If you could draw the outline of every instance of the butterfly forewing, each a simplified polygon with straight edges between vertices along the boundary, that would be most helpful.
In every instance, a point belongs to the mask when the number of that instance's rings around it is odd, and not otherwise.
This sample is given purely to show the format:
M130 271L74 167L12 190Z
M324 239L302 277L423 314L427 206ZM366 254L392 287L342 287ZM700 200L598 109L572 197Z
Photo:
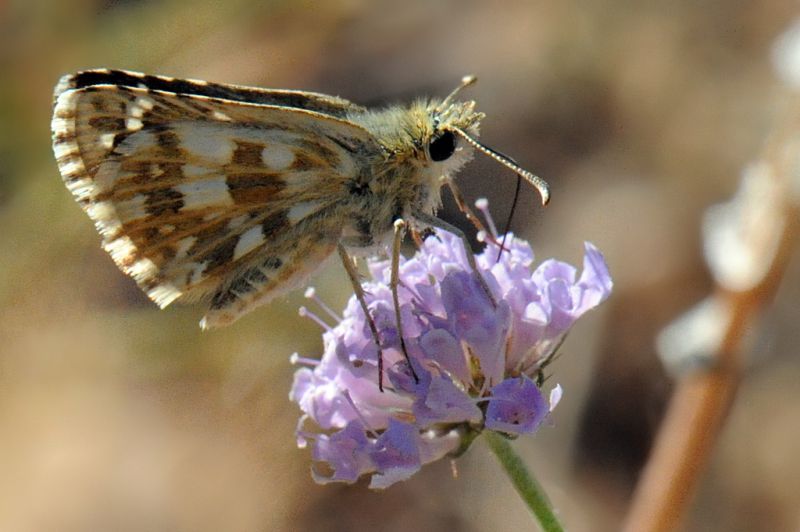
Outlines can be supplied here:
M175 300L211 299L211 308L203 322L206 327L230 322L253 306L286 291L313 272L333 250L341 234L341 206L332 200L348 196L342 192L377 148L368 132L335 116L358 107L336 98L286 91L270 91L190 82L114 71L92 71L65 78L58 86L53 122L54 149L64 181L93 220L115 262L161 307ZM310 110L276 105L304 98Z
M319 93L304 91L281 89L268 89L246 86L214 83L202 80L181 79L121 70L96 69L65 76L60 80L55 89L55 100L64 91L102 85L107 86L119 86L148 89L177 95L181 94L207 97L243 103L278 106L312 111L344 119L348 113L366 111L363 107L341 98Z

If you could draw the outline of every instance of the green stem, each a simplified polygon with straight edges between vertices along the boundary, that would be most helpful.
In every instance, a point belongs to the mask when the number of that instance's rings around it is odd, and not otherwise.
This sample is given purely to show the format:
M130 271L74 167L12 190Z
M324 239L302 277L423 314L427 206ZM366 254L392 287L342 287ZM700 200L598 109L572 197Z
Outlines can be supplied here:
M546 532L563 532L563 527L559 522L549 501L542 487L526 467L520 457L516 453L506 438L492 431L487 430L483 433L488 444L509 476L515 488L539 522L542 529Z

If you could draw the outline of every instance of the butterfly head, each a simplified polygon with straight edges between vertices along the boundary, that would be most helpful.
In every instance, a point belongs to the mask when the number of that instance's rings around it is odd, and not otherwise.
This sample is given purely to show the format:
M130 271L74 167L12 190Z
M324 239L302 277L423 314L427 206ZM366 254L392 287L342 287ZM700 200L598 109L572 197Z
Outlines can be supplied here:
M537 176L521 167L512 159L478 141L479 124L485 115L475 110L475 101L455 101L461 90L473 84L477 79L473 76L465 76L458 87L442 100L418 100L409 107L394 106L378 112L360 112L351 116L351 120L369 131L381 147L384 160L394 166L407 164L416 169L426 169L423 173L433 190L441 185L442 179L447 180L471 157L473 149L490 157L513 171L521 178L533 185L540 193L543 205L549 201L549 193L547 183Z
M433 132L430 137L427 147L427 153L430 160L436 162L449 160L459 149L458 144L463 142L512 170L535 187L539 191L543 204L547 204L549 200L549 190L546 182L532 173L522 168L511 158L477 141L478 125L485 115L475 110L475 101L457 102L453 101L459 92L477 81L475 76L470 75L462 78L462 82L443 101L432 103L429 108Z
M477 136L480 122L485 115L475 110L475 101L454 102L456 96L462 89L477 81L473 75L463 78L462 83L443 100L429 102L426 109L429 120L429 125L425 141L426 154L429 160L436 163L448 161L459 149L459 144L463 144L461 139L464 135Z

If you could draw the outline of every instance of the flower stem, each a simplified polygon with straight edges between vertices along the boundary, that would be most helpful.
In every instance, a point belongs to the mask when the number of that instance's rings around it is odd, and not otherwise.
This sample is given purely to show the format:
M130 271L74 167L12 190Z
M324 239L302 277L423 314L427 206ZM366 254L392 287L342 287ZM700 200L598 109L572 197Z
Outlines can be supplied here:
M563 528L556 516L550 502L541 486L525 465L519 456L514 450L506 438L492 431L487 430L483 432L489 446L509 476L515 488L539 522L541 529L546 532L563 532Z

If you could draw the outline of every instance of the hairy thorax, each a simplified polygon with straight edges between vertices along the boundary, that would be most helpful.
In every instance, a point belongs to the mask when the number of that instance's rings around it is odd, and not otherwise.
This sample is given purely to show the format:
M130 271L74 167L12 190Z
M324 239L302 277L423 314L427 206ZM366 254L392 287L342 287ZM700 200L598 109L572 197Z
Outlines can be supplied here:
M367 129L377 141L378 150L363 159L369 162L351 188L350 223L343 228L343 243L358 254L370 253L385 246L391 240L393 221L402 218L414 225L416 213L435 214L441 204L441 187L471 156L471 149L467 146L459 146L453 156L444 161L438 162L431 160L427 147L436 131L436 125L430 110L436 103L419 100L408 107L395 107L352 115L349 119Z

